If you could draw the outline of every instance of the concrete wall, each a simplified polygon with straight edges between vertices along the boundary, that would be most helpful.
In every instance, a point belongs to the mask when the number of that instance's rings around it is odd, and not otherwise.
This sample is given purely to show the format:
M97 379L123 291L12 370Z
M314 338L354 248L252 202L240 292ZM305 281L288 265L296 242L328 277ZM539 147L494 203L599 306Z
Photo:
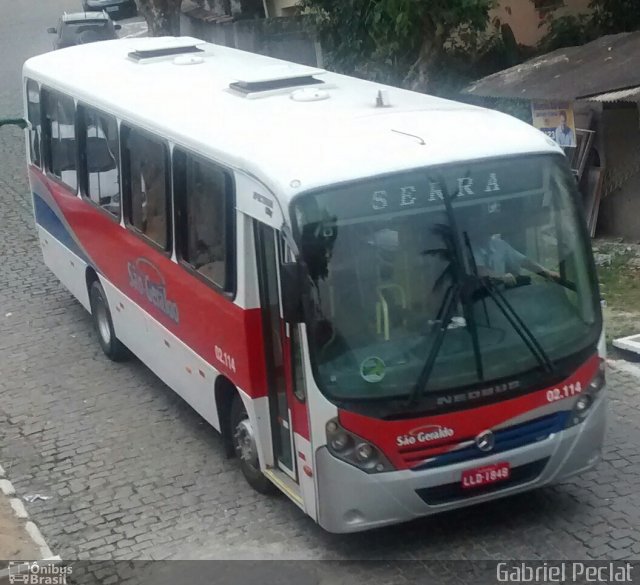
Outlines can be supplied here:
M503 23L510 26L519 45L535 46L547 32L547 26L540 26L544 20L545 14L544 10L539 10L531 0L501 0L500 5L491 11L490 15L492 19L497 18ZM564 4L554 12L555 16L584 13L589 12L589 0L565 0L556 4Z
M298 18L279 18L240 20L234 22L220 23L209 23L182 13L181 20L181 34L196 37L210 42L286 60L306 65L322 67L322 54L319 43L306 28L304 22Z
M620 236L632 241L640 241L640 121L636 104L623 104L607 107L603 110L601 129L603 138L606 169L605 180L605 193L610 192L602 199L598 226L600 235Z

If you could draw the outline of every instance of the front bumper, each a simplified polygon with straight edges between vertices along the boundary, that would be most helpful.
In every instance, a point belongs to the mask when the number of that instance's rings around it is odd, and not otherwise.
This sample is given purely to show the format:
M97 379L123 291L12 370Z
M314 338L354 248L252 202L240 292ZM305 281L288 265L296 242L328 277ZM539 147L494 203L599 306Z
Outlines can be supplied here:
M421 471L406 470L376 474L368 474L332 456L326 447L319 448L316 455L316 475L318 483L319 523L326 530L337 533L354 532L402 522L511 495L560 481L591 468L598 462L605 433L606 413L605 391L603 390L584 422L540 441L510 451L440 468ZM466 470L508 460L512 471L510 479L503 484L494 484L489 491L474 494L473 490L460 490L461 474Z

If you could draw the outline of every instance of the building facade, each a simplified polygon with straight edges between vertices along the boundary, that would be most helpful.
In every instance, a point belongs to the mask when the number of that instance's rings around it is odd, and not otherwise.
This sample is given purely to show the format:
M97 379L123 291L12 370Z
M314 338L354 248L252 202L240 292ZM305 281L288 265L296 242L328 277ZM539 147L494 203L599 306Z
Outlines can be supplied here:
M556 17L588 13L590 0L501 0L498 6L491 11L491 19L497 19L503 24L509 25L518 43L527 46L535 46L544 36L548 30L546 21L551 12Z

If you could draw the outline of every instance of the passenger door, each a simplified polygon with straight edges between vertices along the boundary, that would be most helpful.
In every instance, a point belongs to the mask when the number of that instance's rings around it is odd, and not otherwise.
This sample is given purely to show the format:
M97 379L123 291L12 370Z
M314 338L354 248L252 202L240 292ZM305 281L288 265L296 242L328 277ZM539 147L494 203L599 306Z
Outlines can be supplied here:
M284 251L277 231L269 226L254 220L259 289L262 311L262 321L270 414L275 465L297 483L298 477L294 444L294 421L292 415L294 408L293 383L291 373L291 345L288 326L284 323L282 316L279 273Z

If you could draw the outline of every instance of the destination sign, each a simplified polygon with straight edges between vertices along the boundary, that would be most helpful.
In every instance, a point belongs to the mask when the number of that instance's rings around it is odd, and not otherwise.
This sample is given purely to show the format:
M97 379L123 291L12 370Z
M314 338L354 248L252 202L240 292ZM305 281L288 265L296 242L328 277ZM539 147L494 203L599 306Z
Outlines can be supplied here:
M400 173L340 186L315 195L318 206L306 206L304 200L298 200L299 211L305 222L319 221L314 215L322 209L323 213L341 220L370 217L390 213L441 207L445 198L450 198L455 207L456 201L479 199L543 189L543 168L551 161L540 156L506 161L494 161L461 166L453 166Z

